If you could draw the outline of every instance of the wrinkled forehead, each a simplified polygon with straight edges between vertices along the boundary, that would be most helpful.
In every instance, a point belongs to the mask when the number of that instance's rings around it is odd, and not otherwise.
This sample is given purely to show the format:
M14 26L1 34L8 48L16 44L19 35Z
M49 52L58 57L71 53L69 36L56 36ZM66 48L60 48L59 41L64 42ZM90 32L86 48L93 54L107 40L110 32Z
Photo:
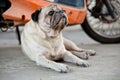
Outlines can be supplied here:
M47 6L43 7L43 9L41 10L46 11L52 11L50 10L57 11L62 10L62 8L55 4L54 4Z

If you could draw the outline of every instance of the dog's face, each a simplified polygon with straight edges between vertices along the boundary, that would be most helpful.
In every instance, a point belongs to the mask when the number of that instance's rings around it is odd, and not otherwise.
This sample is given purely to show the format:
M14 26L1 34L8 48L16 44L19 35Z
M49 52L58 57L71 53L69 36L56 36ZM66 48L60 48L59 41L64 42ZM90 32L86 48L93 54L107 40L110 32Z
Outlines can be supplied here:
M58 6L54 4L55 5L46 6L41 9L35 11L32 15L32 20L38 24L41 29L45 32L45 35L46 33L48 37L54 38L58 36L63 28L67 25L68 21L67 14L66 16L65 10L64 10Z

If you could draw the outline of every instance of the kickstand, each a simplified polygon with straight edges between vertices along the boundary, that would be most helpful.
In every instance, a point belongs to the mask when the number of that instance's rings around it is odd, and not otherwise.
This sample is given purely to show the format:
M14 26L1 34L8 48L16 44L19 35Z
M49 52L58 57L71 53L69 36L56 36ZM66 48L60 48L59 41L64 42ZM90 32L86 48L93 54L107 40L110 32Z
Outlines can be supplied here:
M21 38L20 33L19 26L16 26L16 32L19 43L20 46L21 44Z

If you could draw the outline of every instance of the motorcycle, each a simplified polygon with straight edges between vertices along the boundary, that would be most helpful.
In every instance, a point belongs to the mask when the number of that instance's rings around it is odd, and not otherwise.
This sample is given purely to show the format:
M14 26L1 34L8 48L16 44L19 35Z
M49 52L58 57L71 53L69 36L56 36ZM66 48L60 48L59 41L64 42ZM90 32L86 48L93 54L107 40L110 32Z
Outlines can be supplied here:
M54 4L52 3L60 5L64 10L65 10L68 17L69 23L69 25L81 24L84 31L93 39L101 43L119 43L120 41L120 5L120 1L118 0L23 0L25 1L19 0L1 0L0 3L0 27L1 31L5 32L6 31L13 26L17 27L16 28L16 31L18 35L18 39L20 43L20 36L19 27L17 26L23 25L28 22L31 18L31 15L36 9L41 8L47 5Z

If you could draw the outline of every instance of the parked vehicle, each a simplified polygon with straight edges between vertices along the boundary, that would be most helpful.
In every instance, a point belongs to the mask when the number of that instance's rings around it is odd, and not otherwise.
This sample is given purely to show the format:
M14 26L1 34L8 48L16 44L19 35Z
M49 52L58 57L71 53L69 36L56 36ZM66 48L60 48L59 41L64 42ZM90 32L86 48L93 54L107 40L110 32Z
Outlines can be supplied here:
M23 0L1 0L0 3L0 27L1 31L5 31L12 26L15 26L18 35L18 39L20 40L19 27L17 26L22 25L23 25L30 20L32 12L33 12L38 8L40 8L44 6L49 5L54 3L59 5L66 11L69 21L69 25L81 24L84 31L92 38L97 41L101 43L119 43L120 41L120 1L118 0Z

